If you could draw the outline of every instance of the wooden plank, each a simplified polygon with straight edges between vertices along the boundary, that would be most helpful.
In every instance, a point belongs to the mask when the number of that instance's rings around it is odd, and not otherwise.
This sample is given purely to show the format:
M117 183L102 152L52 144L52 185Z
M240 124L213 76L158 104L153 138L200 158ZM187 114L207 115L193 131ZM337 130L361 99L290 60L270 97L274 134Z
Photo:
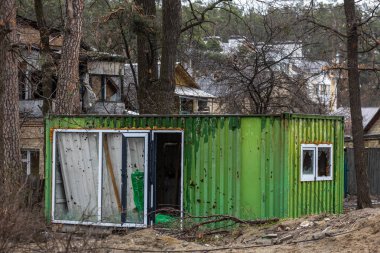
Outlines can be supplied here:
M121 201L120 199L119 192L116 181L111 160L110 153L109 154L108 140L106 135L104 135L103 140L103 145L105 153L106 163L107 168L110 175L114 192L115 196L119 211L120 213L122 210Z

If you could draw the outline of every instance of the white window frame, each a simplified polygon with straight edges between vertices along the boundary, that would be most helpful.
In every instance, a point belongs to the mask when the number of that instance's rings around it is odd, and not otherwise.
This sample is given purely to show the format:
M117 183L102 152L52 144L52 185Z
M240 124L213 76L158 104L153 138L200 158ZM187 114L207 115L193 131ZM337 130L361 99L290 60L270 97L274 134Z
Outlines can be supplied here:
M81 129L54 129L53 133L52 160L52 191L51 219L52 223L62 224L83 225L92 225L108 227L128 227L145 228L148 224L147 202L148 178L148 163L149 149L148 136L150 132L154 137L154 133L161 132L173 133L177 132L182 134L181 167L181 217L182 219L183 207L183 167L184 159L183 161L184 147L184 135L183 130L115 130L109 129L103 130ZM101 192L102 188L101 186L102 180L102 164L103 154L102 150L103 146L103 133L119 133L126 137L145 137L145 157L144 180L145 184L144 189L144 223L125 223L121 224L113 223L107 223L101 222L101 210L102 196ZM55 191L56 183L55 185L56 157L56 143L57 133L98 133L98 151L99 155L98 180L98 197L97 222L76 221L68 220L60 220L54 218L55 206Z
M301 144L300 167L300 177L302 182L321 181L326 181L333 180L333 145L331 144ZM330 176L318 176L318 148L330 148ZM310 150L314 151L313 170L313 174L311 175L304 175L303 172L303 151L306 150Z
M27 165L27 169L26 174L27 176L31 175L31 152L38 152L38 157L40 154L38 149L33 149L23 148L22 147L21 152L26 152L27 156L25 159L21 159L22 164L23 163L26 163Z
M144 223L125 223L121 224L113 223L107 223L101 222L101 209L102 197L101 192L102 188L100 183L102 182L102 174L103 136L104 133L114 133L129 134L128 137L145 137L145 165L144 172L145 176L144 180L146 184L147 178L147 170L148 166L147 162L148 156L148 133L151 131L145 130L101 130L79 129L55 129L53 133L53 148L52 171L52 196L51 217L52 223L67 224L94 225L100 226L115 227L138 227L140 228L147 227L147 206L146 199L144 199ZM98 133L98 152L99 156L98 179L98 199L97 222L76 221L68 220L63 220L55 219L54 215L55 209L55 186L56 156L56 135L61 132L68 133ZM144 190L145 198L147 196L145 188Z
M300 165L301 163L300 169L301 181L315 181L316 169L316 160L317 150L316 145L312 144L301 144L301 150ZM313 174L309 175L304 175L303 172L303 151L305 150L309 150L314 152L313 161L312 160L313 168Z
M318 176L318 166L316 166L316 180L319 181L323 181L332 180L333 178L333 145L331 144L319 144L317 147L316 161L318 164L318 148L330 148L330 176ZM316 165L318 165L317 163Z
M26 174L28 177L31 173L31 165L30 154L30 150L24 149L20 151L22 152L26 152L27 157L26 158L21 160L22 163L26 163L27 165L27 169Z

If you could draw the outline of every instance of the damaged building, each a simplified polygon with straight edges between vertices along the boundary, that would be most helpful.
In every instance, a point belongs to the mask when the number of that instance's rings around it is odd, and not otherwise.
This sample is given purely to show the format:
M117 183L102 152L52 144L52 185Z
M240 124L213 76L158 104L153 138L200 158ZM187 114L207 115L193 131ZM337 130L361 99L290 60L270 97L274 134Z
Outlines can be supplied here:
M194 79L184 67L179 63L177 63L175 69L175 80L176 84L175 91L175 95L177 107L178 114L213 114L218 113L218 108L215 96L207 92L203 91ZM125 89L129 91L126 94L126 100L128 101L129 109L133 111L138 111L138 106L136 89L136 85L134 81L132 68L134 68L136 74L138 70L138 64L125 64ZM160 66L160 63L157 65Z
M157 221L160 210L170 208L179 219L185 212L197 217L222 214L244 219L298 217L304 215L322 213L341 213L343 209L344 181L344 124L343 117L310 115L283 114L279 115L253 115L247 116L225 115L221 116L207 115L120 116L115 115L81 116L50 115L46 120L45 191L45 214L47 221L56 224L75 224L120 227L145 227Z
M40 34L36 22L19 16L17 20L17 34L20 47L19 68L19 100L21 124L21 142L23 161L23 165L28 174L43 178L44 161L43 156L44 139L43 116L42 112L44 97L42 93L41 72ZM81 41L79 70L81 87L80 92L82 114L120 114L137 113L138 107L136 95L136 85L130 80L133 80L129 66L125 64L126 58L122 56L98 51ZM175 75L177 84L176 91L181 113L212 113L212 103L214 96L202 91L192 78L181 65L177 65ZM58 66L63 40L62 32L57 29L51 29L49 42L52 56ZM54 102L57 77L53 76L50 87L53 92L50 97ZM54 113L54 104L52 109Z

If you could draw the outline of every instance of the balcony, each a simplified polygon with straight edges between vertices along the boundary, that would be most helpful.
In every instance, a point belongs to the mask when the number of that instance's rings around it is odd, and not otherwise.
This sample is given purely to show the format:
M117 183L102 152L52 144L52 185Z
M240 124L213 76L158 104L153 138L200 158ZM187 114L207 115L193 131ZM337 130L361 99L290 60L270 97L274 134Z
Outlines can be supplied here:
M98 102L95 102L94 106L89 109L88 112L88 113L93 114L123 114L125 111L125 104L122 102L101 101L100 101L96 101Z
M21 117L34 118L43 117L42 108L43 104L43 100L36 99L34 100L19 100L19 105L20 115Z

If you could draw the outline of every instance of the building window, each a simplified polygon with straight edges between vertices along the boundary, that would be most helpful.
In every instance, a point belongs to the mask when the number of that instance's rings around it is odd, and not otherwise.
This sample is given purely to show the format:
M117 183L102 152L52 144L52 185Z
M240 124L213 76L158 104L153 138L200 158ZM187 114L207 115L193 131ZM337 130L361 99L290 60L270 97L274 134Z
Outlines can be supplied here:
M302 145L302 149L301 166L301 180L304 181L314 181L315 179L315 147L311 145Z
M210 108L208 106L208 101L206 100L198 100L198 111L201 112L209 112L210 110Z
M318 161L317 159L318 164L317 168L318 170L316 174L317 180L332 180L332 145L330 145L322 144L317 147L318 153Z
M180 113L183 114L190 114L194 112L193 109L193 99L184 98L180 98Z
M332 180L332 168L333 170L332 161L332 144L322 144L318 145L312 144L301 144L301 181L313 181Z
M23 150L21 151L22 159L22 167L28 176L32 175L33 176L38 176L39 174L39 151L37 150Z
M29 96L27 78L26 72L27 70L27 66L26 62L23 62L19 64L18 73L19 93L19 100L24 100L29 99Z
M43 99L42 90L41 75L41 71L37 70L28 70L26 61L19 64L18 72L19 94L19 100L26 100Z
M121 100L121 90L120 88L121 80L120 76L95 75L91 75L90 80L91 86L95 94L98 101L103 101L116 102Z

